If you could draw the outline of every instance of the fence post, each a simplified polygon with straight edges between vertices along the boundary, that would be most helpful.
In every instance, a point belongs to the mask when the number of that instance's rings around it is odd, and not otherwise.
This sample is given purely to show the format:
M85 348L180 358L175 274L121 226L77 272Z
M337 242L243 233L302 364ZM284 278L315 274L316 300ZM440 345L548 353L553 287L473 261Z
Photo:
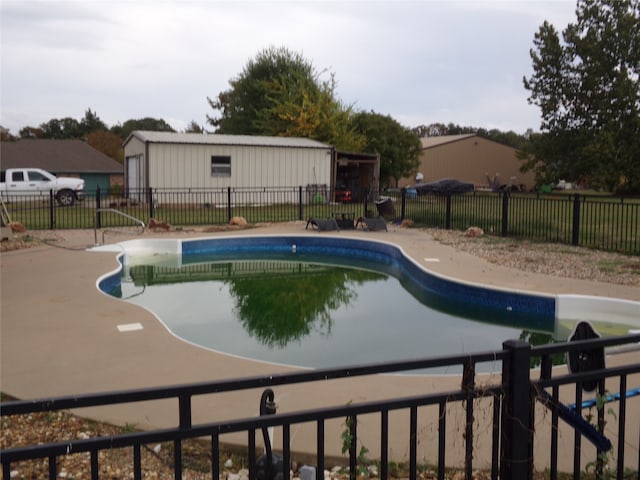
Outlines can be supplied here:
M405 219L406 207L406 191L407 191L406 187L403 187L401 191L401 209L400 222L401 222Z
M50 228L51 230L55 229L55 210L54 212L55 206L54 204L55 200L54 191L51 189L49 192L49 222Z
M577 192L574 197L573 206L573 214L572 237L572 245L577 246L579 245L580 221L580 196Z
M231 187L227 187L227 220L229 223L232 217L231 196L232 198L231 191Z
M298 216L298 220L302 221L304 219L303 216L303 187L299 185L298 190L298 199L299 203Z
M501 236L505 238L508 234L508 221L509 199L509 194L505 191L502 198L502 215Z
M364 192L363 205L363 216L365 216L365 218L368 214L368 200L370 193L370 189L366 188L365 188Z
M524 480L532 478L532 461L531 457L533 434L531 427L531 417L532 413L530 383L530 358L531 346L527 343L520 340L509 340L503 343L503 349L509 352L508 357L503 361L502 378L502 385L505 390L502 410L501 447L502 457L501 472L501 479L508 480Z
M147 192L147 199L149 211L149 219L154 218L154 206L153 195L153 191L152 187L148 187Z
M96 215L95 228L100 230L101 226L101 195L100 188L101 187L97 186L95 195Z
M445 229L450 229L451 227L451 204L452 194L447 192L446 197L446 204L445 225Z

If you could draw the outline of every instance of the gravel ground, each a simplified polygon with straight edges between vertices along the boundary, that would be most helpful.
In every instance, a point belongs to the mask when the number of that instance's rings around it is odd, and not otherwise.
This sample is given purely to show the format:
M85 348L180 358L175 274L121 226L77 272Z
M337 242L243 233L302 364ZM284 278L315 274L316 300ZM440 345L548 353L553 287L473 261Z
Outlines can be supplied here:
M488 236L468 237L463 232L429 229L425 229L435 240L480 257L490 262L523 271L626 285L640 285L640 256L630 256L556 244L542 244ZM85 438L113 435L131 430L131 426L119 427L92 421L63 413L53 412L2 418L0 441L0 449L46 442L64 441L73 438ZM171 444L145 447L142 454L144 478L153 479L173 479ZM188 442L184 448L184 463L187 467L182 479L210 478L210 448L201 442ZM131 452L123 450L115 450L100 453L100 479L124 479L133 478ZM90 460L86 454L70 455L58 461L58 478L79 479L90 478ZM0 242L0 252L41 245L52 232L35 232ZM11 478L20 479L47 478L48 461L26 462L12 467ZM229 452L222 455L223 460L234 459L234 466L227 468L222 465L223 477L232 480L243 480L247 473L242 468L242 461ZM419 476L423 479L436 478L434 471L426 470ZM462 472L451 471L447 478L454 479L463 478ZM486 472L477 472L475 479L488 478ZM344 474L332 472L332 478L346 478ZM400 478L405 477L402 471L397 473Z
M450 245L458 250L468 252L493 263L521 271L625 285L640 285L640 256L633 256L559 244L541 243L490 236L470 237L463 232L449 230L425 229L434 239L444 244Z
M72 439L115 435L132 431L129 427L118 427L78 417L62 412L50 412L10 417L2 417L2 432L0 438L0 449L49 442L62 442ZM173 468L173 448L171 443L144 446L141 455L142 475L144 479L172 480L174 476ZM211 458L210 445L203 441L190 441L183 444L183 480L211 479ZM99 478L111 480L133 479L133 456L130 449L115 449L99 452ZM89 454L76 454L59 458L57 466L58 478L78 480L91 478L90 461ZM221 480L248 480L248 471L244 466L243 457L231 451L221 452ZM36 461L22 462L11 466L11 479L48 479L48 459ZM343 466L336 466L325 472L325 479L338 480L346 480L350 477ZM420 480L438 479L436 471L428 467L420 467ZM445 477L449 480L461 480L465 478L461 470L450 470ZM392 473L392 479L402 479L409 478L405 468L401 467ZM377 470L372 465L364 476L359 474L359 478L376 478ZM474 480L485 480L490 478L489 472L475 471ZM291 478L299 479L298 465L292 465ZM539 480L545 477L541 474L534 477Z

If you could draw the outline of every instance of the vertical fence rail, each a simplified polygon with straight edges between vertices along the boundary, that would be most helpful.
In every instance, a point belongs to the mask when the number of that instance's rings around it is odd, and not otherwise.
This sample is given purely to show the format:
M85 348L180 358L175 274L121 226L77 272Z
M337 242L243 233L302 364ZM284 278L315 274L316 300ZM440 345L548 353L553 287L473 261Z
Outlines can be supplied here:
M572 227L572 239L571 244L575 246L579 246L580 232L580 211L581 213L580 195L575 193L573 201L573 213L572 218L573 222Z
M502 215L501 232L501 236L505 237L508 236L509 222L508 223L509 217L509 196L508 192L503 192L502 199Z
M102 200L102 194L101 190L98 186L95 193L96 216L95 214L95 228L97 229L101 229L102 227L102 214L101 210L102 206L101 204Z

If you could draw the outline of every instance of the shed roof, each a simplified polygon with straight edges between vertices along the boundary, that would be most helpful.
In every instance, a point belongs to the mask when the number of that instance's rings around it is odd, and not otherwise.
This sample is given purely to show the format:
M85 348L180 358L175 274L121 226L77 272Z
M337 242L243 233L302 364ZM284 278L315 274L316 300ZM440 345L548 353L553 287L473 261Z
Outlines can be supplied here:
M13 168L41 168L54 173L84 173L123 174L123 165L81 140L28 139L22 139L14 142L0 142L0 160L2 169Z
M473 137L477 135L472 133L472 134L446 135L427 137L423 137L419 140L421 140L422 148L425 149L431 148L445 144L454 142Z
M125 145L134 137L144 142L155 143L220 145L249 146L281 147L296 148L306 148L329 149L331 146L312 139L303 138L261 136L196 133L183 133L152 131L133 131L125 141L123 145Z

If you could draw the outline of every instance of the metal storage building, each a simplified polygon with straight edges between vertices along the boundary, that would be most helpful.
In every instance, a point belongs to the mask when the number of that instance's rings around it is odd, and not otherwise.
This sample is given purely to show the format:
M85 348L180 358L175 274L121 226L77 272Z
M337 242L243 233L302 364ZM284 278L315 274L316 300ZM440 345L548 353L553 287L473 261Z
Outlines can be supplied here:
M489 187L488 176L491 180L495 179L501 184L508 185L523 185L526 190L534 187L535 177L533 172L521 173L519 169L522 163L517 157L515 148L481 137L475 134L464 134L428 137L421 138L422 145L421 164L416 173L422 173L424 183L432 182L444 178L451 178L471 183L479 187ZM399 181L399 187L415 185L417 179L413 178L404 178Z
M355 165L365 178L359 179L368 185L379 176L379 157L375 155L339 153L332 146L311 139L301 138L142 131L133 131L124 142L125 178L127 189L132 192L150 188L184 188L195 189L218 188L260 188L321 186L332 191L335 187L341 169L350 164Z
M313 184L330 184L333 147L310 139L254 136L142 131L133 131L124 143L126 180L128 188L184 188L241 187L277 187Z

